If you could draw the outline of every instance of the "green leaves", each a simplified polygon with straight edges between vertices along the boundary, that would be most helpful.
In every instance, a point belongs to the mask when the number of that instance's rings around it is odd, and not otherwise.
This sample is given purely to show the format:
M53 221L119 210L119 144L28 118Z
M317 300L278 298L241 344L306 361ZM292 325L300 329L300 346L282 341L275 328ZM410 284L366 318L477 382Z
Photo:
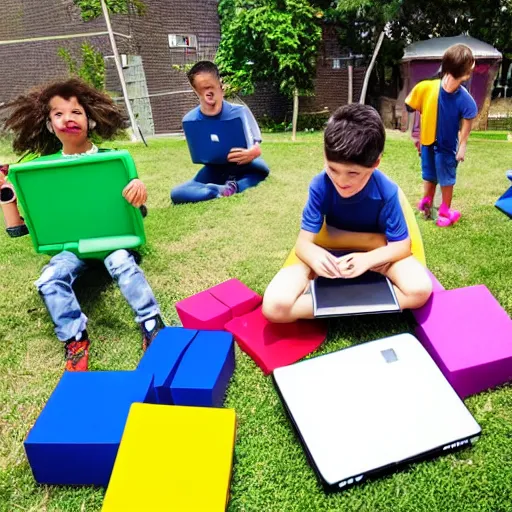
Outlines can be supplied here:
M146 10L146 6L142 0L105 0L108 10L113 14L129 14L131 7L135 12L136 14L141 15L145 14ZM81 9L82 20L87 21L96 18L102 14L100 0L73 0L75 4Z
M308 0L220 0L219 5L222 37L216 61L227 83L227 93L253 93L255 81L270 80L278 84L282 92L291 96L295 88L305 92L312 90L316 67L316 57L321 37L321 30L316 18L317 10L313 8Z
M86 42L81 45L82 64L79 68L79 63L73 57L67 48L58 48L58 55L65 61L68 66L70 74L81 78L99 90L104 90L105 86L105 63L102 53Z

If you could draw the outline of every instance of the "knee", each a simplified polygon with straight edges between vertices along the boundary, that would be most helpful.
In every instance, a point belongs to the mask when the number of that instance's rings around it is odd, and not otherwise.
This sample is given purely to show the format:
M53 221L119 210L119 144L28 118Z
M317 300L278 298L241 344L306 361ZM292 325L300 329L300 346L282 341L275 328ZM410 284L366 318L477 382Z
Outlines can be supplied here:
M291 316L291 311L293 304L287 301L280 299L276 297L267 297L265 294L263 301L262 308L262 312L265 318L269 321L273 323L287 323L292 321Z
M124 249L119 250L115 251L105 258L104 262L107 269L110 274L113 278L117 278L120 274L124 272L128 269L137 266L133 257L128 251Z
M41 294L49 293L52 289L55 283L60 282L71 283L73 279L72 270L75 266L75 260L79 260L73 253L63 252L53 257L48 264L44 268L39 279L34 283L37 289Z
M431 295L433 290L433 286L431 280L426 273L421 279L417 279L415 283L408 286L404 292L414 300L414 304L413 308L418 308L422 306L427 302Z

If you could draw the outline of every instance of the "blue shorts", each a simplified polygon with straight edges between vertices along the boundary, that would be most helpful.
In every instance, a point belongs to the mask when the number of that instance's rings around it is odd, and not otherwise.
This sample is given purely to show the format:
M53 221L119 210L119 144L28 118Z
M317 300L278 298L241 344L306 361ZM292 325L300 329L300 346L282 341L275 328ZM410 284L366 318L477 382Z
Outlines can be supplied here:
M456 175L457 163L455 155L451 153L447 153L438 151L436 143L429 146L421 146L421 154L422 176L423 180L434 183L438 183L442 186L451 186L455 184L456 180Z

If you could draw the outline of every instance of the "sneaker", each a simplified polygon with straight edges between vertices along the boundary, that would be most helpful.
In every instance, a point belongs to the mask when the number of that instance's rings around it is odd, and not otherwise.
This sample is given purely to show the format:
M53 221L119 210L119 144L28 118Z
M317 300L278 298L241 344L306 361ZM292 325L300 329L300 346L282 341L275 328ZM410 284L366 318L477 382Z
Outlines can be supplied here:
M142 334L142 348L145 352L162 328L166 327L160 315L156 315L156 316L144 321L139 324Z
M224 190L221 195L221 196L226 197L236 194L238 190L238 186L236 182L237 181L227 181L224 186Z
M460 211L450 209L447 213L446 211L441 214L441 209L436 222L437 227L447 227L453 225L460 219L461 215Z
M432 212L432 198L426 196L422 198L422 199L418 204L418 209L423 215L425 219L427 219L431 218Z
M65 345L66 369L68 371L88 371L88 360L90 341L89 343L87 332L84 331L74 339L68 340Z

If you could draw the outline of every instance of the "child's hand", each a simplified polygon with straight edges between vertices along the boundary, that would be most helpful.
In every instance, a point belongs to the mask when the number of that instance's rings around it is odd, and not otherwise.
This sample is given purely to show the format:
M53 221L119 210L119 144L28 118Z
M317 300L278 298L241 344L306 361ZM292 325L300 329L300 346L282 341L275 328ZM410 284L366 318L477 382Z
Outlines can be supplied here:
M368 253L358 252L343 256L336 261L342 277L347 278L354 278L360 276L371 268L372 264L368 255Z
M245 165L253 161L256 157L253 148L249 149L237 148L232 148L229 153L227 158L228 162L235 163L239 165Z
M337 262L337 258L328 251L324 249L319 248L318 255L311 262L311 267L316 275L332 279L342 277Z
M137 208L141 206L146 202L147 198L147 191L146 187L142 181L138 179L132 179L123 191L123 197L133 206Z
M465 158L466 146L466 144L460 144L456 156L456 161L459 162L463 162Z

